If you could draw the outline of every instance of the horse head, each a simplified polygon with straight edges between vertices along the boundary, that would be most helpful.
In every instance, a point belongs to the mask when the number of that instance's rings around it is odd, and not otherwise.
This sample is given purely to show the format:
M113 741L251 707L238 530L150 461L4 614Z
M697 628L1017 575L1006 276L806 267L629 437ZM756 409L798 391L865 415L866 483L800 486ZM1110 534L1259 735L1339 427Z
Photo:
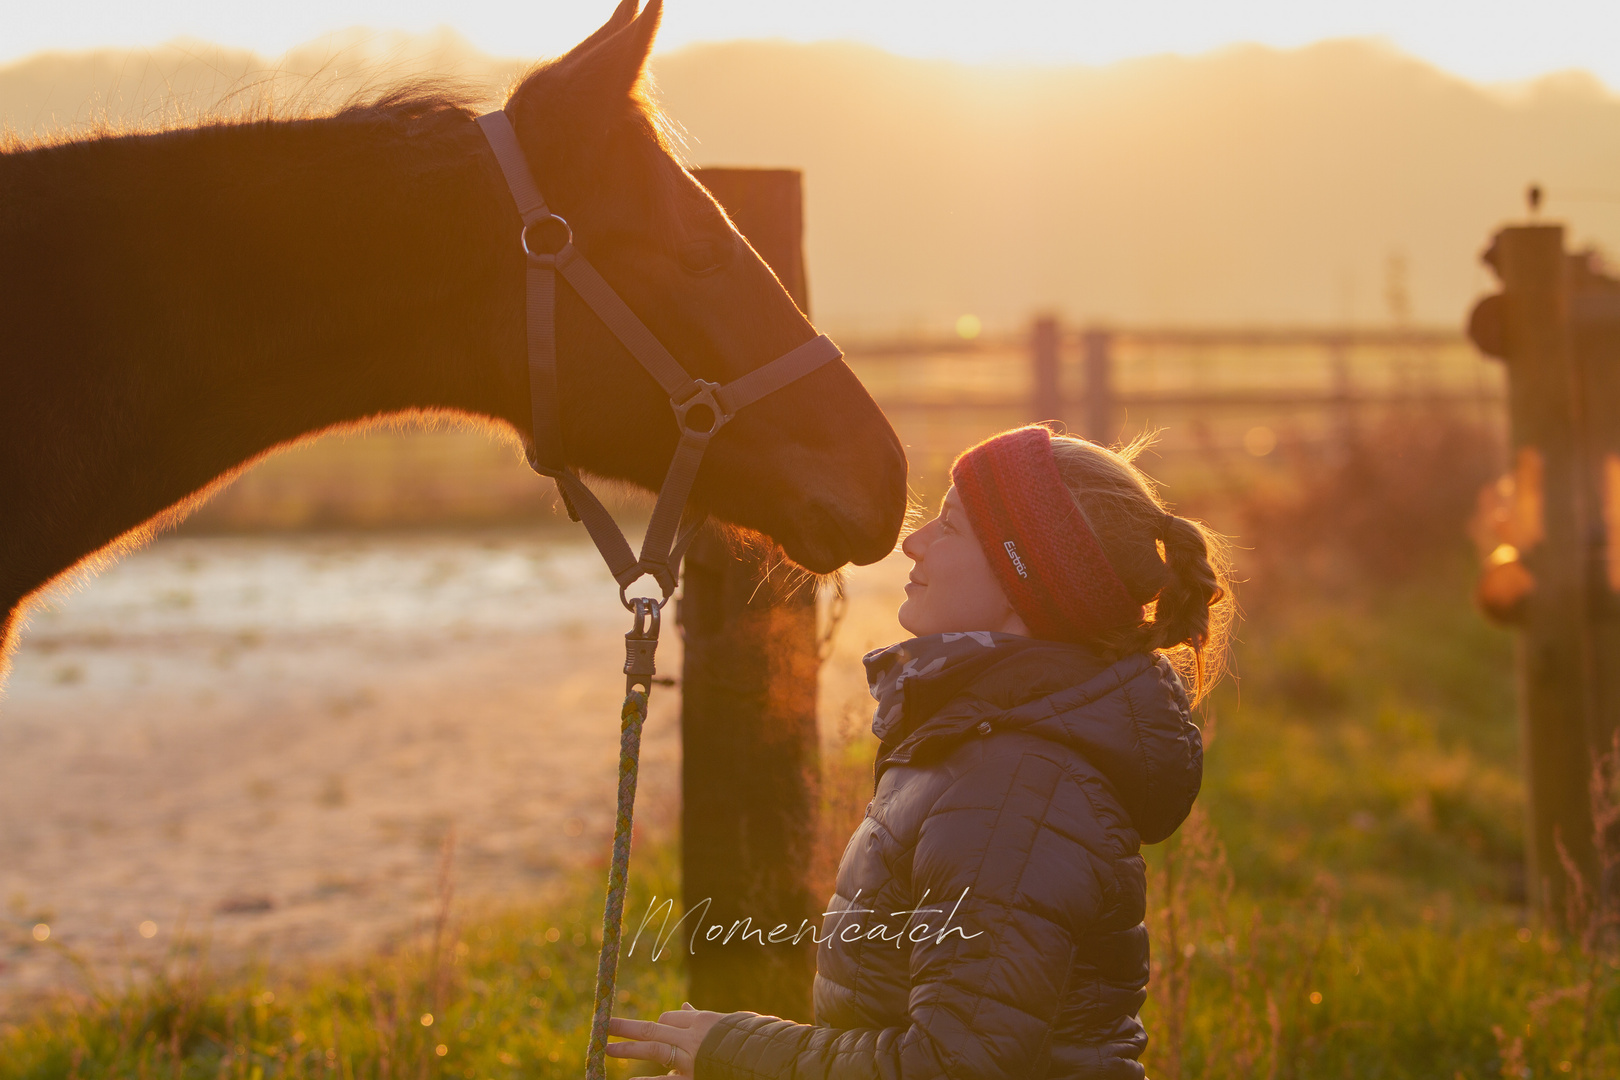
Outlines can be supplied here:
M562 57L537 68L522 80L505 105L541 191L553 211L571 224L575 244L692 376L724 383L814 338L816 332L768 266L734 227L716 201L676 159L658 113L643 92L645 66L661 13L661 0L637 13L637 0L624 0L603 27ZM895 434L865 389L842 361L834 361L742 410L713 438L692 492L693 503L727 521L758 530L777 540L793 560L811 571L829 572L846 563L869 564L893 550L905 509L906 460ZM667 396L589 308L565 285L557 297L558 373L563 457L576 468L657 490L679 436ZM514 230L511 259L514 319L501 346L514 373L523 368L523 319L517 293L522 277ZM527 382L518 377L508 419L527 432ZM510 205L493 159L488 169L491 200Z
M0 676L26 598L95 553L139 541L179 518L264 453L321 432L413 411L496 418L529 432L524 258L504 176L470 110L450 96L404 91L327 116L212 123L0 149L0 320L8 329L0 344ZM712 198L675 158L640 84L661 6L624 0L607 24L573 50L524 77L505 106L537 186L572 229L575 246L692 377L726 384L816 337L810 323ZM818 573L877 560L891 550L905 512L905 458L893 431L851 371L837 360L746 406L710 442L691 494L697 507L775 538L798 564ZM561 452L568 466L656 489L680 438L667 395L566 283L556 290Z

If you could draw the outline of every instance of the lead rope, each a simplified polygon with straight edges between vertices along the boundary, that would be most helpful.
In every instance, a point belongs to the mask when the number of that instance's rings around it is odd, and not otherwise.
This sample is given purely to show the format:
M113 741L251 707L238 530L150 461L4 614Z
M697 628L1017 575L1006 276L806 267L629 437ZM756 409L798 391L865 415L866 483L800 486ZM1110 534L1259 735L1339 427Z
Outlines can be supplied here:
M611 1011L615 999L616 981L632 833L641 736L647 714L661 614L661 602L645 598L634 598L635 626L626 636L626 694L621 710L621 740L618 793L615 833L604 910L602 944L599 956L594 1007L586 1068L586 1080L605 1080L605 1057Z
M626 887L641 734L647 713L648 697L644 691L632 690L626 696L621 711L621 743L617 818L603 923L603 940L598 966L595 1001L586 1067L587 1080L604 1080L608 1026L615 994L619 944Z

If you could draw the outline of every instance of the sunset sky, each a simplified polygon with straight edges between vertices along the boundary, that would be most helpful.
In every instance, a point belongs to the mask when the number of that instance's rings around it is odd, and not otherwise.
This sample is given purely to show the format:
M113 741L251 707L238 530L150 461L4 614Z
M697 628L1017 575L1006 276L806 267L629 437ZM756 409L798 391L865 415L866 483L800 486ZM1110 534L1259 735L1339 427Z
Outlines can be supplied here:
M1609 0L1357 0L1136 0L999 0L995 3L944 0L670 0L659 48L738 37L860 41L905 55L959 59L1106 62L1155 53L1199 53L1247 40L1284 47L1335 37L1380 37L1453 73L1484 82L1515 81L1566 69L1584 69L1620 89L1620 4ZM0 63L42 51L154 45L181 36L274 54L327 33L358 26L421 32L447 25L489 54L524 57L559 52L603 20L612 0L281 0L275 3L206 0L58 0L52 3L8 3Z
M1390 318L1386 282L1399 260L1412 318L1451 326L1492 279L1477 257L1491 229L1524 213L1527 184L1543 185L1546 212L1569 224L1572 243L1620 256L1620 0L1545 0L1534 6L1479 0L1337 0L1066 0L669 0L655 71L659 99L684 133L691 163L802 169L807 177L806 242L819 318L858 333L950 325L966 311L993 327L1019 326L1036 306L1096 319L1224 323L1365 321ZM428 69L481 80L492 93L531 60L566 50L607 18L614 0L228 0L65 0L27 5L11 0L0 48L0 128L35 136L95 120L189 114L255 85L262 65L303 44L316 46L287 61L294 94L310 72L371 83ZM973 202L1000 208L1000 228L960 233L939 226ZM1534 83L1538 77L1572 70L1589 74Z

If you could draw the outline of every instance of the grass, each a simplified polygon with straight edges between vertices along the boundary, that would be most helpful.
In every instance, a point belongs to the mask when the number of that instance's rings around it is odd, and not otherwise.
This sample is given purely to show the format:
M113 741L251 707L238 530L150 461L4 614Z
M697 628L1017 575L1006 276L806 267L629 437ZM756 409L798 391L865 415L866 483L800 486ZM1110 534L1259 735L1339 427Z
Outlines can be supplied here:
M1330 883L1310 903L1294 906L1211 888L1188 866L1196 884L1172 901L1161 888L1152 926L1156 955L1151 1000L1142 1017L1153 1037L1147 1057L1151 1075L1161 1078L1347 1077L1356 1078L1609 1077L1620 1071L1620 1043L1614 1028L1620 1016L1620 976L1613 959L1593 955L1546 932L1524 925L1509 911L1463 915L1442 908L1410 924L1340 916ZM1172 841L1173 852L1159 861L1157 878L1166 880L1165 862L1199 860L1184 841Z
M576 871L555 905L457 915L446 881L438 918L407 943L356 964L275 973L264 970L216 975L209 970L201 943L180 941L162 972L138 989L63 998L19 1024L0 1030L0 1079L9 1080L132 1078L159 1080L248 1080L363 1077L390 1080L504 1077L579 1077L584 1071L600 935L602 874L596 869ZM670 948L655 962L645 941L620 964L617 1014L645 1017L679 1006L686 982L679 949ZM650 898L674 896L678 860L669 844L638 844L626 914L646 911ZM631 1067L608 1059L610 1076L638 1075Z
M1472 567L1459 558L1389 594L1330 602L1303 597L1246 624L1236 656L1237 678L1216 690L1205 722L1212 735L1202 804L1229 845L1240 880L1260 895L1299 895L1324 870L1343 880L1349 906L1393 918L1410 918L1436 902L1488 907L1524 901L1524 792L1519 770L1511 635L1486 624L1466 602Z

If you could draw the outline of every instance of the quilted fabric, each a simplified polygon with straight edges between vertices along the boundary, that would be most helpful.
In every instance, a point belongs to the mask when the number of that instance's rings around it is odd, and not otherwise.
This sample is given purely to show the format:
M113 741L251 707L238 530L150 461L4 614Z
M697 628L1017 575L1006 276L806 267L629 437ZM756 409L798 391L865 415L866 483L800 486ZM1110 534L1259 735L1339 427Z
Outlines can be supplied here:
M1201 782L1202 746L1180 679L1164 658L1138 654L1107 666L1081 646L1021 637L998 645L981 663L960 663L906 680L901 715L882 725L873 799L845 849L821 931L814 990L815 1024L807 1025L746 1011L728 1014L709 1031L696 1057L696 1080L779 1078L918 1080L925 1078L1141 1078L1146 1034L1138 1019L1148 975L1144 866L1138 846L1167 838L1188 814Z

